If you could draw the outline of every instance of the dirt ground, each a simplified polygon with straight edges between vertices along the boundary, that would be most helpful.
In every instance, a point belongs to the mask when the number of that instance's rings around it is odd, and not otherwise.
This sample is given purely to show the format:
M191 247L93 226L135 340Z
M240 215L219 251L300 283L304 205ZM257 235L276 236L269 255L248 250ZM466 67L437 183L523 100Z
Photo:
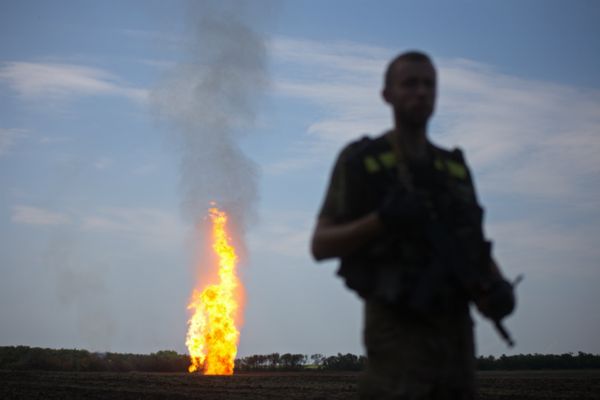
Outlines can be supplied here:
M358 375L353 373L317 373L313 372L291 373L256 373L240 374L229 377L202 376L178 373L168 374L150 373L79 373L37 371L0 371L0 399L114 399L118 400L149 399L200 399L204 400L229 399L234 400L283 399L288 400L311 399L355 399ZM600 399L600 370L587 371L543 371L479 372L480 400L523 399Z

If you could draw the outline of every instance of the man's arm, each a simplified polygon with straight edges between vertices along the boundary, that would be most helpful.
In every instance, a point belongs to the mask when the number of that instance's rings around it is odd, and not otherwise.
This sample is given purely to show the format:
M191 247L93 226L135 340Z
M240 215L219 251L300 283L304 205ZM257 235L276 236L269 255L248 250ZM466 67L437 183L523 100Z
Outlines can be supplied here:
M377 212L372 212L356 220L349 222L340 224L336 224L332 218L326 217L319 218L312 237L311 246L312 256L319 261L336 257L341 257L349 255L379 235L383 233L384 227Z

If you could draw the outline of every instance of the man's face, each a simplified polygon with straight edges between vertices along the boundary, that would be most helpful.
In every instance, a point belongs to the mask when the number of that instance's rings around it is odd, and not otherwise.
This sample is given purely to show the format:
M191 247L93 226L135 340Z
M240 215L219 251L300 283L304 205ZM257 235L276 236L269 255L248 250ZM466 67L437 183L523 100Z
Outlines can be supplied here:
M434 109L436 93L436 73L434 67L429 62L417 61L401 61L392 66L390 77L386 87L383 92L383 96L386 102L392 106L395 112L396 117L400 122L414 126L424 126L432 114Z

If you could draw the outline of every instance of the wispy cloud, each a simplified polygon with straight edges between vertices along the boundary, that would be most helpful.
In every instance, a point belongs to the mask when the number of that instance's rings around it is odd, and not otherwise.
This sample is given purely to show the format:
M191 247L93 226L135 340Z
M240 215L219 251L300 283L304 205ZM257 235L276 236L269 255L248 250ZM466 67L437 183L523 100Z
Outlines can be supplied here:
M18 139L25 136L27 132L23 129L7 128L0 128L0 157L8 153L8 151L14 144Z
M100 157L100 158L96 160L93 164L95 168L99 170L103 170L109 168L114 164L114 160L108 157Z
M58 143L62 143L70 141L71 139L67 137L50 137L46 136L39 139L39 143L42 144L49 144L47 145Z
M80 96L101 95L122 96L134 101L142 102L147 99L147 90L131 87L112 74L102 69L72 64L20 62L7 62L0 65L0 80L5 82L24 99L44 99L48 98L61 99Z
M479 177L485 176L483 189L489 192L516 192L530 196L551 196L565 198L575 193L591 193L580 186L595 180L600 170L600 92L511 76L497 72L493 67L470 60L440 59L438 63L440 82L438 109L432 128L432 138L446 146L459 145L467 150L467 155ZM272 48L275 62L285 74L280 74L274 85L277 95L302 99L320 107L324 116L312 123L301 141L303 150L266 168L275 171L329 164L333 155L342 144L367 132L378 134L391 125L390 112L380 99L381 77L392 52L385 49L349 43L329 44L283 38L274 42ZM307 75L299 71L311 71Z
M342 144L363 134L377 132L387 125L389 120L389 113L382 105L379 94L381 83L381 75L391 52L386 49L345 42L333 43L323 43L279 37L271 43L271 50L276 72L272 87L275 94L282 97L302 99L323 109L322 117L309 125L305 136L292 146L295 154L285 154L285 158L263 167L266 173L278 174L317 166L322 167L329 164L334 153L338 151Z
M168 60L148 59L142 59L138 60L138 62L143 65L152 67L161 70L167 70L174 67L177 64L173 61Z
M313 217L313 213L297 212L270 212L268 220L266 219L252 232L253 234L248 238L249 246L253 253L267 257L282 256L287 260L294 259L306 260L309 256L308 249L309 238L312 230Z
M591 193L581 187L584 181L589 182L600 173L600 140L597 134L600 130L600 92L515 77L495 72L490 66L458 60L441 62L440 137L447 144L460 144L466 148L474 166L485 174L485 189L491 192L518 193L532 196L570 198L575 194Z
M11 219L13 223L31 225L61 225L68 224L72 221L69 216L65 214L36 207L24 205L18 205L13 207Z
M150 208L140 208L114 207L104 209L90 214L83 217L81 221L81 226L84 231L101 233L118 234L140 239L149 243L178 244L184 242L186 230L185 225L179 220L178 216L161 210Z
M76 211L64 212L26 205L17 205L12 208L11 221L16 224L35 225L39 226L68 225L77 232L117 235L145 244L151 247L162 246L177 246L185 242L185 236L188 232L189 228L180 220L178 215L160 209L139 207L115 207L105 208L88 211Z
M292 63L296 65L308 65L320 67L318 71L310 70L311 77L315 73L340 77L340 73L347 72L351 73L349 77L357 73L376 74L380 80L382 62L386 63L389 57L393 54L391 50L381 47L371 46L350 42L329 42L325 43L279 36L271 42L270 48L276 57L278 62ZM332 73L337 70L337 74Z

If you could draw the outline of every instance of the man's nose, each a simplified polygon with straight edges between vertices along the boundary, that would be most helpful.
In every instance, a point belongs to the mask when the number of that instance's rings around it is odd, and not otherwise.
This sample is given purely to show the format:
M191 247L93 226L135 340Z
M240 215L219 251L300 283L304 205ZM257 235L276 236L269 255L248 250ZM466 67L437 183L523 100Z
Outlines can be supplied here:
M417 85L417 94L421 96L424 96L428 94L430 89L429 88L426 82L419 82Z
M428 82L421 82L417 85L416 90L416 96L420 98L427 98L427 99L431 98L435 96L435 88Z

